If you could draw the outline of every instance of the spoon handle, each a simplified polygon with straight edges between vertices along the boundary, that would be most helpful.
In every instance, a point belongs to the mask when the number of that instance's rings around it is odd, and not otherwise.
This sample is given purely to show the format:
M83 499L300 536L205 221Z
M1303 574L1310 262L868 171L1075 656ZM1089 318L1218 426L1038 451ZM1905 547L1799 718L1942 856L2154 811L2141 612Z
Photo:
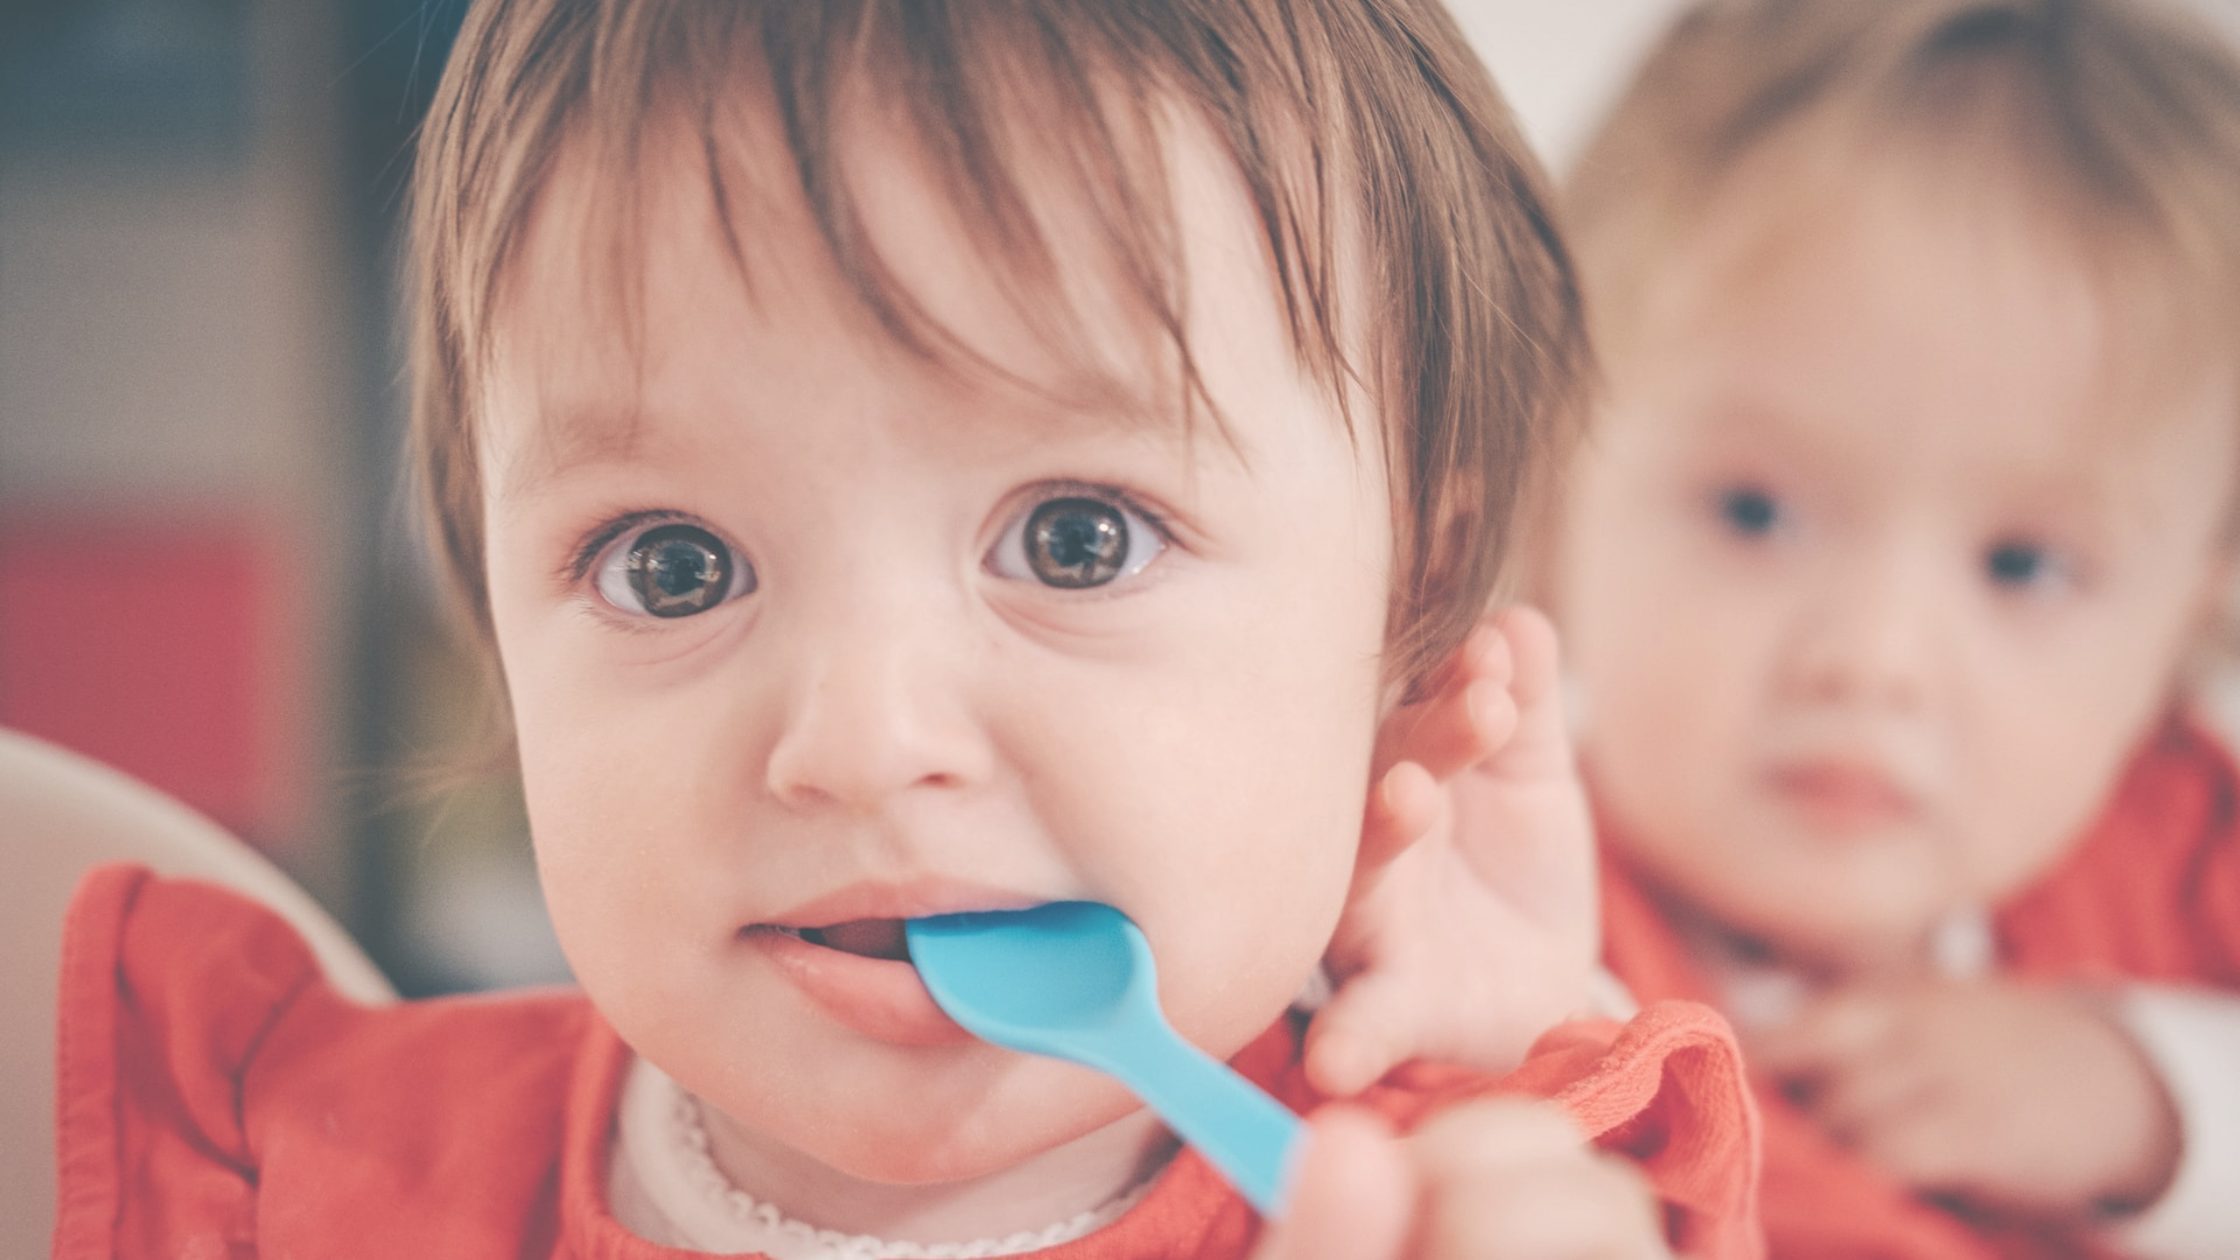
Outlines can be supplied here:
M1103 1068L1123 1081L1188 1144L1198 1150L1268 1219L1282 1214L1302 1122L1285 1106L1225 1064L1200 1051L1162 1022L1130 1031L1128 1053L1116 1054Z

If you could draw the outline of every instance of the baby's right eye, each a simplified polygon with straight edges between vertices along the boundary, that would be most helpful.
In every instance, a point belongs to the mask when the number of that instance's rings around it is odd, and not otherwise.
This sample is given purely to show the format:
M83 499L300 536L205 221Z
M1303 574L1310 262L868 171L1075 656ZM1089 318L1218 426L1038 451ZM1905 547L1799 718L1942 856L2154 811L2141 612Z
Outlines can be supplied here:
M1784 526L1786 513L1772 493L1756 486L1736 486L1721 490L1716 497L1716 510L1723 525L1734 533L1747 538L1758 538L1772 535Z
M752 567L734 556L730 547L708 530L688 523L668 522L624 534L596 562L594 582L601 599L623 612L669 619L696 615L756 589Z

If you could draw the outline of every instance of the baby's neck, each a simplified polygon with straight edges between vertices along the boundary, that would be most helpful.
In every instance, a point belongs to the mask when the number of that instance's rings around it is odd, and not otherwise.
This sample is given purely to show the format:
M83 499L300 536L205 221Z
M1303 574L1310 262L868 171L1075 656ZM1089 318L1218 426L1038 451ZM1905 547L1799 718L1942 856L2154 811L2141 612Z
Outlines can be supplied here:
M712 1157L725 1176L746 1193L793 1219L833 1232L928 1244L972 1242L1038 1231L1106 1205L1148 1179L1174 1154L1176 1141L1148 1112L1138 1111L1091 1133L1005 1169L967 1181L898 1185L856 1178L739 1127L711 1108L703 1108Z
M1894 983L1978 968L1957 954L1968 952L1968 945L1953 938L1977 926L1971 917L1962 915L1900 939L1847 941L1841 949L1798 949L1732 928L1691 911L1685 934L1696 943L1697 951L1747 967L1785 971L1810 988L1830 988L1865 983Z
M1934 955L1926 939L1887 942L1848 942L1843 950L1773 953L1774 965L1787 967L1813 987L1838 987L1859 984L1897 983L1918 979L1934 974Z

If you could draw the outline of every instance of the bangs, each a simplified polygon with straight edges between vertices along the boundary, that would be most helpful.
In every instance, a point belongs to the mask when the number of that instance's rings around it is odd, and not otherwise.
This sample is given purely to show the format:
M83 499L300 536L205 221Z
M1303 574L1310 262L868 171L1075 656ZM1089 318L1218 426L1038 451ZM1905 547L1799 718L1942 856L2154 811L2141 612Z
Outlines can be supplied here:
M1921 203L1955 205L1985 233L1981 254L2023 251L2040 267L2074 268L2096 317L2108 442L2118 443L2231 370L2240 316L2240 111L2231 99L2215 105L2181 70L2207 81L2220 73L2237 90L2232 68L2204 52L2153 45L2146 33L2053 5L2039 12L1984 5L1949 16L1862 88L1871 107L1850 110L1836 97L1777 142L1794 150L1815 143L1845 165L1907 167Z
M1301 368L1336 397L1350 427L1350 378L1331 281L1336 251L1325 184L1334 138L1311 130L1303 94L1222 104L1195 89L1192 48L1130 46L1132 28L1095 21L1051 22L1033 6L857 3L615 5L588 36L580 86L537 120L549 133L520 149L538 159L515 174L485 232L448 269L482 283L461 310L460 338L478 364L488 362L495 312L518 244L555 167L585 158L585 279L620 312L619 331L635 354L649 189L675 190L674 159L690 162L740 282L753 301L768 296L756 263L771 258L753 225L782 218L791 228L803 211L844 292L895 345L928 364L1006 384L1077 411L1222 423L1192 349L1171 143L1178 126L1200 132L1239 179ZM881 195L899 164L929 189L973 254L969 264L1061 371L1050 375L993 359L939 312L939 296L880 246ZM1145 358L1113 362L1109 313L1145 334ZM1147 359L1157 397L1143 397ZM1283 152L1266 147L1272 118Z

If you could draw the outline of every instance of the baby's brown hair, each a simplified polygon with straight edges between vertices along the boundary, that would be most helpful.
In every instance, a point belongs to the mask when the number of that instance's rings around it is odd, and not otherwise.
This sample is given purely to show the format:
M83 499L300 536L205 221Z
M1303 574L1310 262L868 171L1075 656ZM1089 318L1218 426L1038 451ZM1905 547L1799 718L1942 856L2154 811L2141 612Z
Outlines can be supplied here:
M487 642L475 405L505 273L562 150L587 145L611 214L634 215L644 139L655 126L687 126L720 212L738 192L719 119L731 93L761 92L781 126L787 151L760 159L794 181L845 284L890 338L927 359L998 372L928 313L870 241L843 158L855 109L868 104L899 126L978 239L984 263L1040 328L1070 329L1061 258L1034 213L1053 171L1066 181L1107 264L1178 363L1184 420L1204 393L1186 336L1178 239L1156 127L1167 110L1203 127L1234 164L1262 235L1300 365L1342 400L1365 397L1382 423L1398 541L1388 626L1388 675L1412 682L1453 649L1490 597L1519 495L1564 444L1587 351L1570 264L1551 224L1541 176L1490 79L1436 0L1032 0L480 0L469 12L421 136L410 234L414 462L453 584Z

